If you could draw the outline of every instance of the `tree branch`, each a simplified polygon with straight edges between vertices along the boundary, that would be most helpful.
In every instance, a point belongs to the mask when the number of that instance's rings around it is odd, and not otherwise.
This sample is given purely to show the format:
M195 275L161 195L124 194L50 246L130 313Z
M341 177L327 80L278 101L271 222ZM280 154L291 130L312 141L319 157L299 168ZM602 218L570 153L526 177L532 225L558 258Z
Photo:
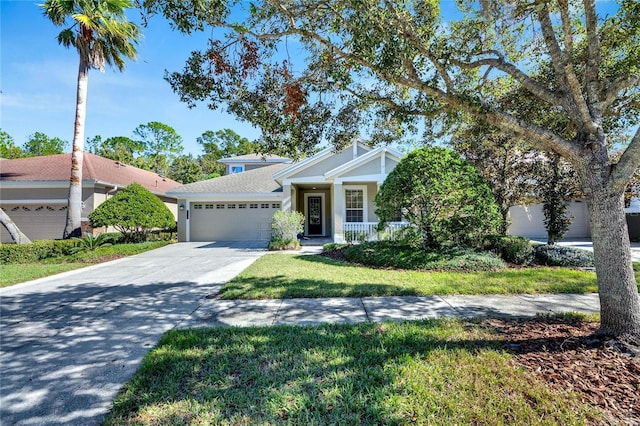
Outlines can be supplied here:
M640 126L636 131L636 132L629 145L618 162L618 163L612 166L611 180L614 187L620 190L625 188L632 176L639 167L640 169Z
M550 17L547 3L543 2L540 10L538 14L542 32L550 54L553 65L561 79L560 83L566 84L572 99L573 107L567 110L576 122L580 122L589 130L593 132L597 132L597 125L593 122L589 108L581 90L580 83L575 73L571 60L572 53L569 49L573 43L571 33L570 22L565 23L564 19L570 19L568 11L561 12L561 16L565 38L565 52L562 52L555 35ZM562 10L563 1L560 1L560 6Z
M568 107L563 97L557 95L539 83L514 65L505 61L502 56L495 52L499 56L496 58L486 58L480 59L470 62L459 60L454 58L450 58L451 63L463 69L472 69L484 66L488 66L496 68L511 76L530 92L552 105L562 106L566 108Z
M597 22L597 16L594 0L583 0L585 10L586 20L586 26L588 54L585 71L585 80L588 99L592 105L597 105L600 101L600 83L598 79L599 69L599 65L601 61L601 48L598 31ZM604 113L604 107L600 112Z

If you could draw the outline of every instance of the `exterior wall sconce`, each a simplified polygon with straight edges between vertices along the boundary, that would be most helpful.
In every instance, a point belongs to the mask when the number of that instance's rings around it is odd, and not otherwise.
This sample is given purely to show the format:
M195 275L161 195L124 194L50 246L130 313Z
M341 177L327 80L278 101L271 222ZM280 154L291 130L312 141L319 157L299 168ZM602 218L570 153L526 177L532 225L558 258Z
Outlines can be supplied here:
M183 211L185 210L185 206L184 204L180 204L179 206L179 210Z

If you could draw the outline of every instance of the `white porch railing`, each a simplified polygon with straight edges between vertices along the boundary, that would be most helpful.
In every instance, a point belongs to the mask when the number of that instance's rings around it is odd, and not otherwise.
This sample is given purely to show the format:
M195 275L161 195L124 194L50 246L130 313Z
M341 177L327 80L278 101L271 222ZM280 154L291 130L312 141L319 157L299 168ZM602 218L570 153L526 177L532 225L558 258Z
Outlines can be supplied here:
M391 240L395 239L401 230L411 225L407 222L388 222L383 231L377 231L378 222L347 222L343 224L345 242L349 243L358 242L382 240Z

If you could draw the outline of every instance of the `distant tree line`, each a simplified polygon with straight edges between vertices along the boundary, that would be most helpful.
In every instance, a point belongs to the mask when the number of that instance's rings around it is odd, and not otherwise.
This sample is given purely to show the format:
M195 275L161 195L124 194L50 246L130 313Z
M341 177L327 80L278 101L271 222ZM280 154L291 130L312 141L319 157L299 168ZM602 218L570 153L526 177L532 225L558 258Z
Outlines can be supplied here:
M86 139L87 152L157 173L184 184L206 179L218 177L224 174L224 165L217 161L223 158L256 153L259 149L257 144L229 129L205 131L197 140L204 152L197 156L184 153L182 137L169 125L155 121L139 125L133 132L132 137L116 136L104 138L99 135ZM21 146L17 145L11 135L0 129L0 158L11 159L38 156L61 154L67 151L70 143L57 137L50 137L41 132L36 132L28 137L27 141Z

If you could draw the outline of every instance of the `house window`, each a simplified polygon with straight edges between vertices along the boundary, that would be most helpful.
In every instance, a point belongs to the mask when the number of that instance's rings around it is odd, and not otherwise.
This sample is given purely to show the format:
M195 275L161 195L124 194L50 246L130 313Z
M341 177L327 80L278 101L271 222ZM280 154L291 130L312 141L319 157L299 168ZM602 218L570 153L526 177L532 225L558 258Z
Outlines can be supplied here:
M269 203L262 203L261 206L261 208L269 208Z
M231 166L230 167L230 174L234 174L243 172L244 170L244 165L233 165Z
M272 206L272 208L277 209L281 208L280 207L280 203L273 203Z
M364 216L365 218L364 209L365 202L364 199L364 189L345 189L345 222L364 222Z
M247 205L248 204L238 204L238 208L241 209L246 209Z
M258 208L258 204L257 203L255 204L250 204L250 208L252 209L256 209Z
M194 204L193 207L195 209L201 209L203 208L203 204Z
M234 209L236 208L236 204L229 204L226 206L230 209Z
M214 208L214 204L205 204L205 209L212 209Z
M224 209L225 207L225 205L223 204L216 204L216 209Z

